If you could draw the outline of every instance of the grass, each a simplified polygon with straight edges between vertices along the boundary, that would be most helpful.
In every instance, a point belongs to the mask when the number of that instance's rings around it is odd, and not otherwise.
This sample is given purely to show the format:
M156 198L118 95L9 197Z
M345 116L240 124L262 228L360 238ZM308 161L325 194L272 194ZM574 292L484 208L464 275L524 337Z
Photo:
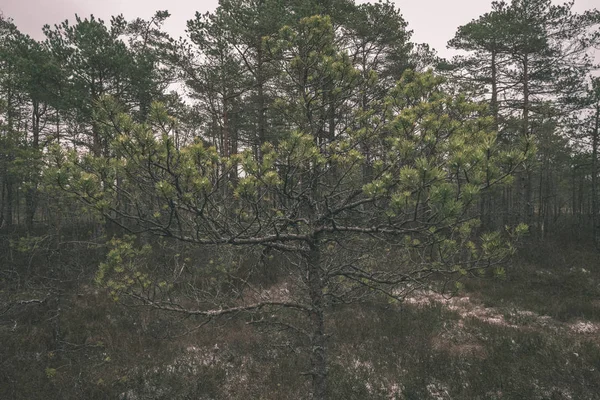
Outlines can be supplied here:
M600 332L588 333L572 328L579 323L599 324L600 320L600 256L587 248L545 245L534 252L522 250L504 279L475 279L466 281L463 295L472 305L487 311L483 314L465 313L435 301L421 306L411 305L368 304L335 307L328 315L330 392L331 399L457 399L562 399L589 400L600 399ZM92 255L68 250L58 258L66 264L54 274L61 274L64 268L80 271L78 281L66 281L50 294L44 285L41 260L32 269L37 285L11 285L6 277L0 297L0 399L104 399L108 398L169 399L308 399L308 379L302 374L308 370L308 344L284 332L258 330L242 319L219 321L180 336L199 322L116 304L91 284L94 269L85 263ZM49 297L43 304L18 305L3 313L6 305L18 299ZM496 323L489 319L489 315L502 317Z
M475 294L481 298L485 305L490 307L517 308L533 311L541 315L546 315L563 322L578 320L600 321L600 253L585 247L575 245L567 246L554 243L547 243L539 245L535 251L522 249L505 280L475 279L466 282L466 290Z

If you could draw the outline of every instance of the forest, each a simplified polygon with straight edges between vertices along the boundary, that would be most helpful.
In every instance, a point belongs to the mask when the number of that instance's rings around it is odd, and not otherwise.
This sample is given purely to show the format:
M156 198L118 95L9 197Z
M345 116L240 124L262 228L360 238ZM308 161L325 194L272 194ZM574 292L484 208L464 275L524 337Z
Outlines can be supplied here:
M489 399L600 400L600 10L575 11L575 2L560 3L549 0L491 1L486 13L458 27L446 43L456 56L444 59L428 43L416 43L400 4L389 0L358 4L353 0L221 0L214 11L189 15L185 37L175 38L164 28L170 12L158 10L151 19L66 15L64 22L48 21L40 41L22 32L8 14L0 18L0 399L316 399Z

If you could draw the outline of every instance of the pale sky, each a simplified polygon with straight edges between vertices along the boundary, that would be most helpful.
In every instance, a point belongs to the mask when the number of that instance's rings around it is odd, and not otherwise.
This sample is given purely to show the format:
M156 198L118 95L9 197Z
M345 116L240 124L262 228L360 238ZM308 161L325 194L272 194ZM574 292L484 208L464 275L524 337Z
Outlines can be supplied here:
M151 17L155 11L167 9L172 15L165 28L175 37L184 36L186 21L192 18L196 11L204 12L214 10L218 4L218 0L63 0L0 0L0 9L6 17L11 17L22 31L38 39L42 38L41 27L47 23L51 25L61 22L66 19L73 20L76 13L83 17L92 14L107 21L113 15L123 14L127 21L139 17L146 19ZM453 54L445 48L447 41L452 38L457 27L464 24L490 10L491 0L395 0L396 4L414 32L413 41L427 43L438 51L441 56L448 56ZM600 6L599 0L575 0L575 10L579 12Z

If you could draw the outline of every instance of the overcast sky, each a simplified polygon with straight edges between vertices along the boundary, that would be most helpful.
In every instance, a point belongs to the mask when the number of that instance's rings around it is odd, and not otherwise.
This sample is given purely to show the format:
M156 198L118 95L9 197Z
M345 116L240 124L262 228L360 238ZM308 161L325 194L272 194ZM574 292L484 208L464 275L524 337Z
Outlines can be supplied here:
M42 38L41 27L47 23L52 25L66 19L73 20L75 14L82 16L93 14L97 17L107 20L113 15L122 14L129 20L137 17L150 18L156 10L167 9L172 15L166 27L171 34L176 37L184 35L186 21L192 18L196 11L204 12L216 9L219 0L52 0L0 0L0 9L6 17L12 18L21 30L38 39ZM394 0L414 32L413 41L429 43L444 57L452 54L445 48L447 42L454 34L457 27L477 17L490 9L491 0ZM575 11L581 11L600 6L598 0L575 0Z

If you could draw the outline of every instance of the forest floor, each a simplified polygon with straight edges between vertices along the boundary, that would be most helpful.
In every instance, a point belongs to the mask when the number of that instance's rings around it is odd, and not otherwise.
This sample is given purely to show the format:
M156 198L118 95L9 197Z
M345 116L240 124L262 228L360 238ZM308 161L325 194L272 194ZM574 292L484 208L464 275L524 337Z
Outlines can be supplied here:
M402 305L403 322L394 325L403 338L388 341L386 358L394 366L387 370L372 362L374 343L365 342L363 355L356 357L355 365L362 365L362 382L377 382L382 389L378 398L385 398L412 399L549 399L600 399L600 254L583 245L565 246L554 244L541 244L533 251L522 250L503 279L472 278L466 281L464 290L450 298L431 292L414 292ZM392 319L388 317L378 325L378 319L370 322L373 337ZM362 398L370 398L376 385L372 384ZM386 336L379 336L379 340L387 340Z
M600 254L584 245L533 244L521 252L502 278L475 278L465 281L464 290L450 298L428 292L415 292L401 304L350 305L332 310L329 316L330 347L329 351L331 399L465 400L475 399L600 400ZM188 318L168 317L151 310L119 306L91 283L93 273L82 267L97 255L74 252L47 261L56 267L43 274L38 270L35 281L18 281L9 270L0 268L0 387L0 399L289 399L307 399L306 348L280 332L258 330L245 320L233 319L198 327L198 322ZM59 274L59 265L69 277L81 265L81 272L76 280L61 279L61 286L48 287Z

